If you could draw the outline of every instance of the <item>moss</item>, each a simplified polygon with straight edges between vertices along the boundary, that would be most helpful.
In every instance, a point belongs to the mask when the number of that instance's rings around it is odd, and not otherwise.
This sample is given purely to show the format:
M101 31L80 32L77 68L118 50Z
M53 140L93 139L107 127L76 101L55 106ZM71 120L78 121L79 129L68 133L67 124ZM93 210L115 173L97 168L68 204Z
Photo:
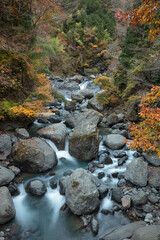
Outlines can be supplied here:
M63 102L67 104L67 101L63 94L58 91L57 89L53 88L52 93L55 99L56 98L59 102Z
M99 69L95 67L93 68L85 68L85 72L88 74L98 74L99 73Z
M128 82L126 89L123 91L122 95L122 99L125 100L131 96L134 92L136 89L137 82L135 82L131 81L133 82Z
M72 187L77 187L79 184L79 182L75 180L72 180Z
M131 95L128 99L126 103L125 104L125 109L128 109L131 103L134 102L139 99L139 96L135 95Z

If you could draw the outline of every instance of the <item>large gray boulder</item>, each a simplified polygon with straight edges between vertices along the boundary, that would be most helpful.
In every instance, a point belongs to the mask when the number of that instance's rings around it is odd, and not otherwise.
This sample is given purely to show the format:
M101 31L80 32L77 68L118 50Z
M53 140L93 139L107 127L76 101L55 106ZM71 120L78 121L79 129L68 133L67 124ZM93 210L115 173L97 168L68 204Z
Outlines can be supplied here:
M5 160L10 153L11 151L12 145L11 138L9 134L1 134L0 137L0 160Z
M132 237L132 240L159 240L160 232L160 225L151 225L149 226L145 226L137 229L134 233Z
M51 125L40 129L40 130L37 131L37 135L41 137L46 138L50 140L56 145L59 150L63 150L65 146L65 141L67 133L67 129L65 125L62 123L54 123L56 124L51 124Z
M148 170L149 175L148 176L148 182L150 186L158 189L160 188L160 167L149 167Z
M74 90L79 90L80 89L79 85L80 84L75 81L71 79L69 79L63 82L62 83L59 87L61 89L65 89L73 91Z
M126 170L125 175L125 179L132 183L133 184L137 186L142 187L147 185L148 169L148 163L145 162L141 156L140 158L138 158L128 164Z
M53 168L57 165L57 158L55 153L51 147L43 140L38 138L34 138L30 139L20 140L16 143L15 143L12 149L12 153L13 163L18 167L24 172L33 172L37 173L40 172L44 172Z
M13 170L8 169L4 167L0 166L0 186L2 186L6 185L12 181L14 179L15 175L12 171Z
M91 109L83 109L85 110L81 110L83 111L76 114L70 114L66 119L66 125L72 128L78 127L79 126L83 124L94 124L96 125L102 120L103 116L103 115L96 111Z
M66 195L66 202L68 206L73 213L77 215L88 214L92 213L97 210L98 210L100 202L99 199L99 195L98 190L96 186L96 182L93 175L88 171L80 168L81 169L76 169L68 178L68 180L65 193Z
M101 105L95 95L94 97L89 100L88 103L88 108L90 108L100 112L102 112L104 108L103 105Z
M87 161L89 161L96 157L97 152L98 154L99 143L98 130L96 126L92 124L85 124L75 128L70 132L69 137L69 153L74 157L80 160Z
M27 130L24 128L18 128L15 130L16 132L17 137L24 139L29 138L29 134Z
M110 149L117 150L122 148L126 145L125 140L127 139L123 136L119 134L109 134L109 136L108 134L104 140L104 145L110 148Z
M7 187L0 187L0 224L4 224L8 222L15 217L16 212L13 202L12 198Z
M158 154L148 153L150 152L145 152L143 155L146 161L152 165L158 167L156 166L160 166L160 158L156 155Z
M126 225L117 227L117 228L109 230L108 233L103 237L99 239L101 240L122 240L126 239L131 238L134 232L138 229L145 226L146 224L145 222L141 221L137 222L130 223Z
M84 97L84 96L78 93L72 93L71 96L72 100L74 100L80 103L83 101Z

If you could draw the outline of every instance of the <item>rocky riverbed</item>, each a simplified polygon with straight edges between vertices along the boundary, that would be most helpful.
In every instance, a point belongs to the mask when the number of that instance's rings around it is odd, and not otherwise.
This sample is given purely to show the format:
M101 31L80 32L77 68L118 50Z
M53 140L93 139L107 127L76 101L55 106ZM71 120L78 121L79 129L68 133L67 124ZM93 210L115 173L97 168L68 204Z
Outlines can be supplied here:
M128 127L130 115L136 114L134 109L129 109L128 113L120 109L105 108L96 100L96 94L101 90L93 84L94 75L85 77L77 75L66 79L56 77L50 78L53 88L59 91L57 100L50 102L48 108L50 112L47 117L38 117L33 124L26 129L21 126L17 128L18 123L1 124L0 146L0 240L9 239L37 240L78 239L93 239L120 240L124 239L143 240L159 239L160 230L160 159L155 155L129 150L124 139L130 139Z

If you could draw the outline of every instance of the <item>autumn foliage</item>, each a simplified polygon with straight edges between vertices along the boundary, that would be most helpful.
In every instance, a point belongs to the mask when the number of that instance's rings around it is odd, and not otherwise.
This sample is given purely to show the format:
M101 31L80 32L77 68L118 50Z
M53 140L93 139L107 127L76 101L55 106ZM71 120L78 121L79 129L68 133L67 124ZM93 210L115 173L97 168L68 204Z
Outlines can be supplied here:
M132 123L134 124L130 127L130 131L133 136L134 136L133 141L129 142L130 148L141 149L144 151L150 151L157 152L157 153L160 158L160 86L153 86L150 92L142 98L140 106L141 110L139 114L141 115L142 121L138 124Z
M118 21L124 21L128 20L131 24L133 28L134 27L138 24L142 25L147 24L149 28L149 33L148 38L151 40L155 39L159 34L160 36L160 2L156 0L143 0L141 5L137 8L129 12L125 13L120 9L117 10L115 16Z

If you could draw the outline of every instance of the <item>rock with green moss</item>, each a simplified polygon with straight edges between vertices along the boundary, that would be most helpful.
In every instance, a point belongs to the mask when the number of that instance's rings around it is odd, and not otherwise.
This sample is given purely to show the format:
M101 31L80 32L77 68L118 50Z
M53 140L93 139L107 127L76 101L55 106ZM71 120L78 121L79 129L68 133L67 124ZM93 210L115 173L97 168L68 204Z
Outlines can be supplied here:
M95 158L98 151L99 145L98 131L96 126L93 124L84 124L82 125L77 127L72 130L69 136L69 153L74 157L80 160L85 161L89 161Z
M57 158L55 153L51 147L43 140L38 138L31 138L33 139L28 139L20 140L13 145L11 155L12 155L13 163L18 167L24 172L33 172L31 173L45 172L53 168L57 165Z
M95 179L94 176L88 171L80 168L73 171L73 172L68 178L65 194L66 194L66 202L68 206L73 213L77 215L88 214L92 213L97 210L98 210L100 202L99 199L99 193L97 188Z

